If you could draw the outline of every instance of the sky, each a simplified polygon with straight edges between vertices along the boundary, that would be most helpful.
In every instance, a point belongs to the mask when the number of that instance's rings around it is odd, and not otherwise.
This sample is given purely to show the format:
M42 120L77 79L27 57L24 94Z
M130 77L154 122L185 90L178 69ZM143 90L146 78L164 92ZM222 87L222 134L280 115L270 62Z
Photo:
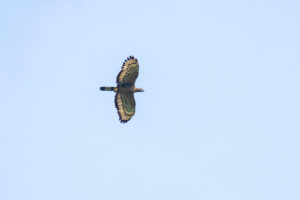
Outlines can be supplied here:
M219 0L205 1L179 0L125 1L116 0L108 1L84 0L48 1L15 1L0 1L0 199L7 200L84 200L125 200L165 200L198 199L215 200L263 200L300 199L300 96L299 92L300 80L300 2L295 0ZM135 94L136 114L127 124L120 124L114 104L114 93L100 91L99 86L114 86L123 61L131 54L139 60L140 70L135 86L143 88L146 92Z

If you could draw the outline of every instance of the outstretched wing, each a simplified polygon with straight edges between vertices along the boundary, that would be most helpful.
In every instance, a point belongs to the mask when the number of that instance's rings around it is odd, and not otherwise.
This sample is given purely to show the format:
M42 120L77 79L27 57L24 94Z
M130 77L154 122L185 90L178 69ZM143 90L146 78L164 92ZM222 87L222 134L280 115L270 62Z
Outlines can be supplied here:
M134 86L136 80L138 76L139 70L139 64L137 59L132 56L130 56L123 62L122 69L119 73L116 80L118 87L121 86L127 85L128 86Z
M134 94L133 92L121 93L117 92L115 96L115 105L118 112L119 118L119 120L123 123L125 123L130 120L135 113L135 103Z

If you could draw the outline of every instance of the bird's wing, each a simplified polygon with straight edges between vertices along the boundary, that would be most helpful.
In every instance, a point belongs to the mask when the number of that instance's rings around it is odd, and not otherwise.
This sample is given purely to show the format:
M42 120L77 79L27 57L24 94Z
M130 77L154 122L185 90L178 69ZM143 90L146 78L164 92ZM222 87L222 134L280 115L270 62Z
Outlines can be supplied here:
M128 86L134 86L136 80L138 76L139 70L139 64L137 59L132 56L130 56L123 62L122 69L119 73L116 80L118 87L127 85Z
M119 118L119 120L123 123L125 123L130 120L135 113L135 103L134 94L133 92L121 93L117 92L115 96L115 105L118 112Z

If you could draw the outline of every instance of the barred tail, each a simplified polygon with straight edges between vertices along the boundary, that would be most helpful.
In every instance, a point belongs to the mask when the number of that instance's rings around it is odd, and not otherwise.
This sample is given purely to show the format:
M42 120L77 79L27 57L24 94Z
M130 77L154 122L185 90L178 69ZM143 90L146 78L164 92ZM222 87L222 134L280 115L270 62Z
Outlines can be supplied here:
M100 87L100 90L105 91L115 91L118 89L115 87Z

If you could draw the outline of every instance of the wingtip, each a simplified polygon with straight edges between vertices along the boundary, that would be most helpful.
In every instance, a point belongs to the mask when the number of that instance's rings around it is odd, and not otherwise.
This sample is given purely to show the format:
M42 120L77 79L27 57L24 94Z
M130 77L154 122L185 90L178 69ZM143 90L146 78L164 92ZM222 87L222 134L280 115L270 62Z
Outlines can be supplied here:
M137 61L138 61L137 58L136 59L133 55L129 55L131 56L128 56L125 60L123 64L126 64L124 63L130 60L133 59Z

